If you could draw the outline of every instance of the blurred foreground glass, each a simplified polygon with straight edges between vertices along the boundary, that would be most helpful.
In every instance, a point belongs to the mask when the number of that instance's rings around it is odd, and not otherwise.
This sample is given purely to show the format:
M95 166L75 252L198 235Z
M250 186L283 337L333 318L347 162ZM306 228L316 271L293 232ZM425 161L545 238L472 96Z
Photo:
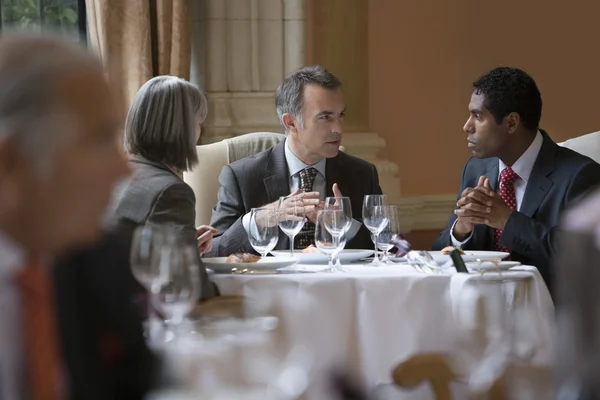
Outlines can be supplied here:
M161 248L170 240L174 240L175 232L166 225L147 224L136 228L134 232L131 246L130 259L130 263L132 272L137 281L148 290L150 290L151 283L158 275L158 262Z
M313 333L316 328L306 328L305 323L311 312L314 300L294 289L275 289L266 293L262 290L254 291L249 286L246 298L250 304L244 318L219 318L193 322L193 326L185 337L169 343L164 347L169 371L178 383L179 392L197 399L286 400L298 399L308 389L313 360L313 350L306 345L305 333Z
M279 238L278 215L277 211L270 208L252 208L251 210L250 223L248 235L250 243L253 247L262 257L266 257L268 253L272 251L277 244Z
M536 331L538 318L532 317L531 312L542 312L528 307L532 295L531 290L534 280L532 272L519 271L507 273L490 273L478 275L457 274L452 278L462 282L460 290L456 290L453 305L456 329L453 353L450 359L454 371L467 378L470 395L477 399L493 390L494 395L502 394L501 398L509 400L533 400L554 398L554 379L550 365L552 357L548 357L546 366L539 366L540 357L543 352L551 354L551 349L546 348L548 344L540 340L539 336L542 332Z
M158 268L159 274L153 281L151 287L152 301L156 309L160 311L167 321L170 331L166 333L165 340L170 340L176 337L180 326L184 318L194 307L200 295L199 266L197 262L197 248L193 246L180 244L168 244L161 247Z

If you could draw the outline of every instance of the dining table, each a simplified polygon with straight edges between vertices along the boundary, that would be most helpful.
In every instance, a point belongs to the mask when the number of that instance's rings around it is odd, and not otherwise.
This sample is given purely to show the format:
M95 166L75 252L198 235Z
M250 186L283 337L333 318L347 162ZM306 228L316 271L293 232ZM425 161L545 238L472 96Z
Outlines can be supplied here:
M306 394L306 399L324 399L328 378L335 369L347 371L366 391L386 393L385 399L433 398L431 393L415 395L393 386L392 371L400 363L417 354L440 353L448 355L453 361L452 366L459 375L470 376L489 366L493 356L505 350L506 360L517 360L523 365L551 367L554 363L553 347L555 324L552 298L538 270L533 266L519 265L508 270L467 273L448 272L436 274L426 274L405 263L373 264L362 261L344 265L345 272L325 272L326 264L299 264L270 273L210 274L222 295L238 295L264 302L266 314L275 315L279 321L279 339L291 346L301 346L311 358L310 387ZM480 377L480 384L484 384L485 377Z

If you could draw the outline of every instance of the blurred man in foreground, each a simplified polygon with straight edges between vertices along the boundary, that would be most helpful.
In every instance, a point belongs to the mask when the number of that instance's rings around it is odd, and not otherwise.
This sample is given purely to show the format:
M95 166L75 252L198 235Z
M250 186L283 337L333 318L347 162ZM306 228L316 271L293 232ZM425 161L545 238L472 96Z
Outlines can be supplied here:
M150 381L153 359L144 343L139 322L129 300L129 269L118 267L121 255L109 239L92 250L83 250L62 260L55 269L53 264L75 248L96 244L101 237L100 220L115 182L129 172L116 143L121 125L112 95L99 62L83 50L55 38L3 35L0 43L0 399L129 399L142 398Z
M600 269L598 265L600 258L600 191L596 191L564 214L559 237L557 255L554 264L554 272L556 276L556 304L558 327L558 380L558 399L591 400L600 398L600 337L599 333L600 313L600 296L598 292L598 282L600 278Z

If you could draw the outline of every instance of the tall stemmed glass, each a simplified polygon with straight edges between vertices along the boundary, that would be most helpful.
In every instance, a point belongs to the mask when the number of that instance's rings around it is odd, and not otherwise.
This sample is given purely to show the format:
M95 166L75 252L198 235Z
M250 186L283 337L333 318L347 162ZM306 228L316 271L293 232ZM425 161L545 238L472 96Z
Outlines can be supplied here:
M166 341L174 338L185 316L194 308L200 293L199 270L197 250L195 246L172 242L162 246L158 266L159 274L153 281L151 286L152 298L154 304L168 320L169 331L166 336Z
M324 210L340 210L344 212L346 218L346 222L344 232L347 240L347 234L352 225L353 218L352 213L351 201L349 197L326 197L324 204ZM341 264L339 255L339 251L335 256L334 265L335 263L336 268L341 269Z
M390 205L385 207L387 207L388 219L388 223L380 233L377 243L378 248L382 251L381 263L389 262L388 251L394 247L393 241L397 238L400 233L399 212L397 205ZM371 234L373 240L375 240L373 234Z
M343 249L346 243L345 232L345 216L343 211L335 210L320 210L317 214L317 220L315 226L315 246L324 254L329 256L328 268L326 271L330 272L341 271L345 271L341 266L337 267L333 262L334 257Z
M294 257L294 238L301 230L305 222L305 213L303 204L301 198L294 196L282 196L279 201L278 220L279 228L290 238L290 256Z
M148 224L136 228L134 232L131 246L130 259L130 265L133 275L140 284L149 291L153 280L158 276L158 257L162 246L166 241L170 231L163 225L158 225Z
M363 223L367 228L375 237L375 245L374 243L375 252L372 264L374 266L379 265L377 242L379 241L379 235L388 223L388 210L386 207L388 204L387 196L383 195L365 195L363 203L362 215L363 219Z
M250 223L248 235L250 243L253 247L263 258L267 256L267 254L273 250L277 243L279 238L278 219L278 212L272 208L252 208L251 210Z
M136 279L146 291L138 297L140 309L144 323L144 332L149 338L151 333L152 327L158 324L157 316L150 300L150 294L152 282L158 277L159 273L158 267L161 247L167 242L175 240L176 233L171 226L162 224L146 224L136 228L133 235L130 252L130 267L133 275Z

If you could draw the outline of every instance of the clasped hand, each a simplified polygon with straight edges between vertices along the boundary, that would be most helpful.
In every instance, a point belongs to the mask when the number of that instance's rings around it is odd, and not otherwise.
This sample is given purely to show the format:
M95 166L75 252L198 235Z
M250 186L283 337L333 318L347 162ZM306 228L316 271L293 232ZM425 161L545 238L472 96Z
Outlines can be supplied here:
M305 217L311 222L316 223L317 213L324 208L324 202L320 200L320 193L315 191L309 192L302 192L298 189L287 197L282 205L273 203L271 206L280 208L280 218L282 214L285 218L290 219L298 218L298 213L293 211L302 208ZM332 190L335 197L344 197L336 184L333 184Z
M457 209L453 211L457 217L457 221L454 230L454 235L458 240L462 240L468 236L476 224L485 224L494 228L503 230L513 210L506 204L502 197L493 191L488 178L483 176L479 178L478 185L474 188L467 187L461 194L461 198L457 202Z

